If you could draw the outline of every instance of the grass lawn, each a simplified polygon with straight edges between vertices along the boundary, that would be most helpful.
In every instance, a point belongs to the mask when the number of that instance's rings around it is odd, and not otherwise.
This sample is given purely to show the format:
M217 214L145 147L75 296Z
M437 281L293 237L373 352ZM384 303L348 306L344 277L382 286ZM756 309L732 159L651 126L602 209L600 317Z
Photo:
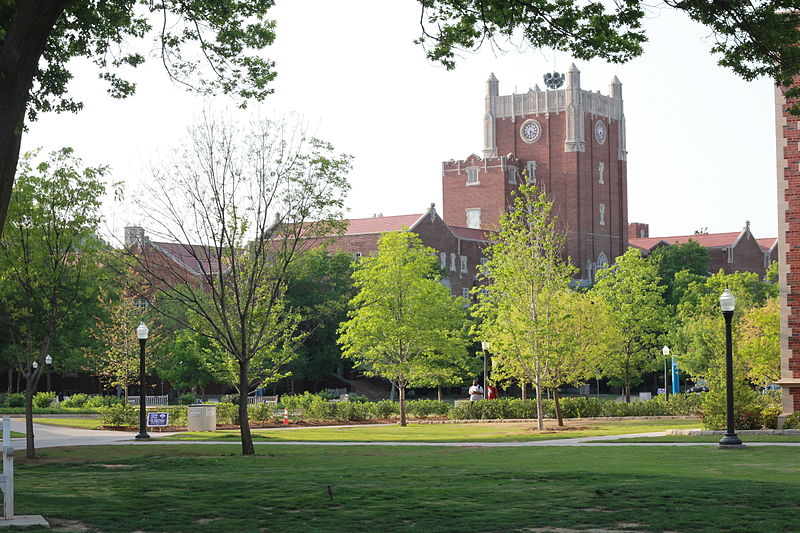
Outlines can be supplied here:
M46 418L34 418L34 423L49 425L75 428L88 429L94 430L99 428L101 425L100 419L80 418L54 418L50 419Z
M388 442L392 441L443 442L512 442L649 432L663 431L670 428L695 428L700 426L700 420L642 420L577 422L566 420L568 430L557 430L554 423L549 423L545 432L534 431L534 423L411 424L404 429L398 425L382 426L360 426L344 428L308 428L277 430L253 430L254 441L264 442L297 441L322 442ZM207 441L240 441L239 431L224 431L183 433L164 439Z
M427 532L559 531L563 533L591 528L596 531L788 531L800 524L800 456L794 448L768 447L722 450L713 447L665 448L626 447L602 448L539 447L503 448L258 446L258 456L242 457L237 445L150 445L40 449L37 459L16 459L16 514L42 514L54 525L51 531L154 532L387 532Z
M724 435L689 435L685 436L670 436L643 438L624 438L616 439L612 442L629 443L657 443L661 442L672 443L688 442L689 443L718 443ZM739 435L739 437L745 444L748 442L766 442L785 443L800 442L800 435Z

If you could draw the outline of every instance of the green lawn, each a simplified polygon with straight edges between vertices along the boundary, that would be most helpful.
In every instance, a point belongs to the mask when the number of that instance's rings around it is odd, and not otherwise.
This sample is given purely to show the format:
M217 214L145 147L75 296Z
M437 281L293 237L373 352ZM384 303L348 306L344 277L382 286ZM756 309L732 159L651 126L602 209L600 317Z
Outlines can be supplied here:
M640 438L624 438L616 439L612 442L631 443L657 443L661 442L670 443L678 443L682 442L695 443L718 443L723 435L688 435L686 436L671 436ZM748 441L753 442L774 442L778 443L789 442L800 442L800 436L796 435L738 435L745 445Z
M623 421L566 422L572 429L559 431L550 428L544 432L534 431L534 423L438 424L411 424L404 429L398 425L382 426L361 426L345 428L311 428L276 430L253 430L254 440L262 442L300 441L317 442L447 442L513 442L650 432L663 431L670 428L695 428L700 426L699 420L631 420ZM240 441L239 431L204 432L182 433L164 439L204 441Z
M94 418L54 418L50 419L46 418L35 418L34 423L41 424L86 429L98 429L101 425L100 419Z
M563 533L585 529L617 531L788 531L800 524L800 456L794 448L768 447L722 450L712 447L670 448L623 447L605 448L544 447L494 448L287 446L258 446L258 456L242 457L237 445L156 445L84 447L39 450L36 460L16 459L16 514L43 514L54 527L51 531L154 532L259 532L429 532L559 531Z

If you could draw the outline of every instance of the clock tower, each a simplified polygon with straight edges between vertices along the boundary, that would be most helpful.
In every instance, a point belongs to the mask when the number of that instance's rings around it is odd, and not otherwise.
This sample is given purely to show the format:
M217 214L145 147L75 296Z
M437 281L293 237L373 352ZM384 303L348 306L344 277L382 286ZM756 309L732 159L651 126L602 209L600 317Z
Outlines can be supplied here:
M625 128L621 82L614 76L608 95L582 90L579 70L573 64L565 75L546 75L545 80L549 88L543 91L536 85L523 94L499 95L499 81L493 74L487 79L484 115L484 145L482 157L474 154L461 161L450 160L443 163L443 219L450 225L496 230L500 216L510 203L512 192L525 180L545 190L554 205L554 211L566 235L565 253L579 269L582 282L590 283L598 266L609 263L627 249L627 190Z

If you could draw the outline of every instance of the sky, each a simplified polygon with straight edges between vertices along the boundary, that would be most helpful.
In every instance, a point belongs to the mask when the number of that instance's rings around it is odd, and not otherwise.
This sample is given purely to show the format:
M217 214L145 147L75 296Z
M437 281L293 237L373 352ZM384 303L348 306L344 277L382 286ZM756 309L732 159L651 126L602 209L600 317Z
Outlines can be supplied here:
M485 82L492 72L499 80L501 94L524 93L550 71L566 71L573 59L565 53L518 47L511 43L500 43L503 49L462 54L452 72L426 60L423 49L412 41L419 36L419 2L412 0L381 2L366 0L279 0L271 15L277 22L277 40L264 54L278 62L273 94L262 103L240 112L228 98L196 98L170 82L155 59L128 75L138 86L136 95L123 101L110 98L91 65L77 62L71 92L87 106L79 114L43 115L23 138L23 152L39 147L47 151L71 145L87 165L110 164L112 181L124 181L128 199L138 195L151 170L183 137L202 109L213 109L240 119L258 116L300 116L314 135L331 142L338 151L354 155L349 202L349 217L421 213L433 202L441 209L441 162L482 153ZM642 56L624 65L574 60L581 73L581 88L608 94L608 86L615 74L622 83L627 130L629 222L649 222L651 236L686 235L704 227L710 232L739 231L748 219L755 237L777 237L774 102L774 86L768 78L747 83L717 64L709 51L714 42L707 30L674 10L651 8L645 25L650 39ZM123 226L143 222L128 203L114 204L109 200L105 208L108 230L121 239Z

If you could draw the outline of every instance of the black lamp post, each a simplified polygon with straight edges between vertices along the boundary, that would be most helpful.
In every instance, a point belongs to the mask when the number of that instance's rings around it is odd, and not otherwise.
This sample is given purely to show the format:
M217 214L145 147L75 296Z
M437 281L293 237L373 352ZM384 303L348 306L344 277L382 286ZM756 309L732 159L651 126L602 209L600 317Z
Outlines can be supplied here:
M137 439L149 439L150 437L146 430L146 403L145 372L145 347L149 332L149 328L142 321L136 330L140 345L140 392L139 433L134 437Z
M743 447L742 442L736 434L734 427L734 411L733 378L732 343L732 337L731 322L735 307L735 298L729 289L726 288L720 298L720 303L726 326L726 361L727 423L727 428L725 436L719 442L719 446L723 448L738 447Z
M52 359L51 355L48 354L45 359L46 366L47 370L47 392L51 392L51 368L53 359Z

